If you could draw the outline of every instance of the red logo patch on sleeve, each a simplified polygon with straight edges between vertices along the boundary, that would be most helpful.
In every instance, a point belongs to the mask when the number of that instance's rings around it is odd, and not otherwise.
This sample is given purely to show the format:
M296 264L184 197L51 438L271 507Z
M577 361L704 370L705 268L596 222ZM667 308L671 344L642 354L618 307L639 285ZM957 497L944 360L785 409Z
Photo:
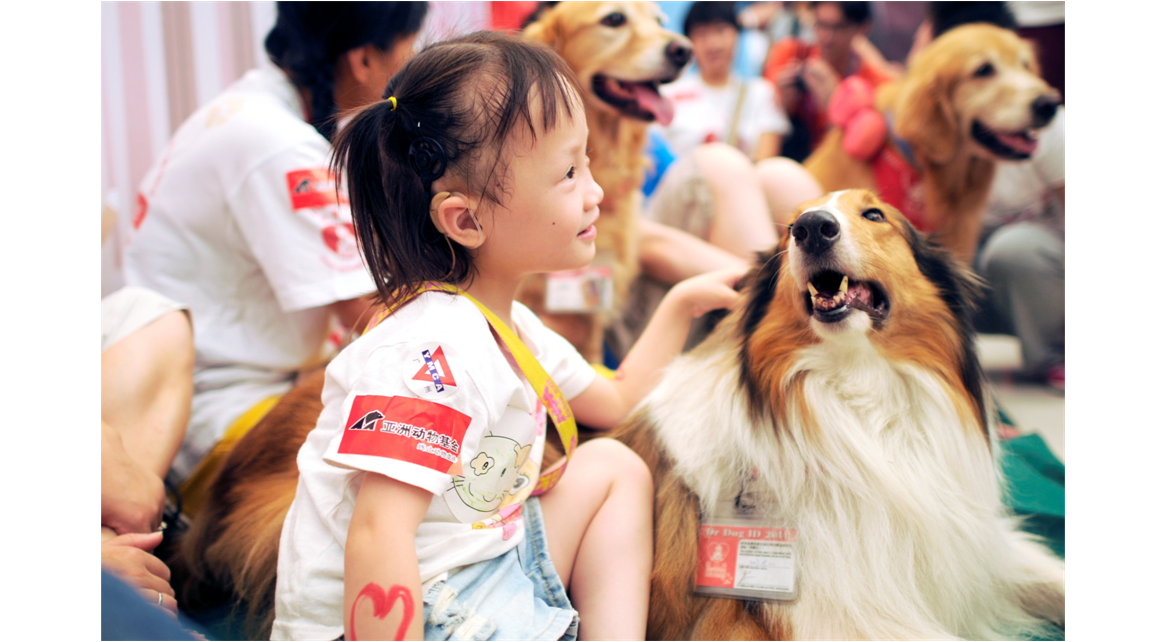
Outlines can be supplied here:
M421 399L395 396L391 397L369 395L355 397L337 453L375 456L404 461L425 467L440 473L447 473L458 460L465 433L471 421L471 417L445 405Z
M285 175L293 209L314 208L347 203L346 199L338 197L334 175L326 169L319 168L292 171Z

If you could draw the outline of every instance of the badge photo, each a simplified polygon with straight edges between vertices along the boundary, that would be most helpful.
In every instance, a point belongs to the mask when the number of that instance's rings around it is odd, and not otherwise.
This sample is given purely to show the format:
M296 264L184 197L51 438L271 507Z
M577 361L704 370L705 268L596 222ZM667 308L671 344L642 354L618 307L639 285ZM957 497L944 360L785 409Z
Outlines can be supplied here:
M419 397L426 399L442 399L450 397L458 391L459 380L464 380L465 376L460 357L453 348L436 342L426 342L410 348L409 358L401 369L406 386Z

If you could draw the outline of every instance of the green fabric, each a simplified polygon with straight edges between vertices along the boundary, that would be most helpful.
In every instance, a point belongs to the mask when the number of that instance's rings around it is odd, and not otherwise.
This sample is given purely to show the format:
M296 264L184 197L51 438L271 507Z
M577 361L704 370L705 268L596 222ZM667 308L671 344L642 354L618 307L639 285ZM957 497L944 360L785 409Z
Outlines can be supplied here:
M1005 480L1004 497L1005 503L1017 514L1025 517L1025 530L1045 538L1051 549L1064 559L1065 551L1065 467L1050 450L1040 435L1031 434L1001 442L1001 464Z

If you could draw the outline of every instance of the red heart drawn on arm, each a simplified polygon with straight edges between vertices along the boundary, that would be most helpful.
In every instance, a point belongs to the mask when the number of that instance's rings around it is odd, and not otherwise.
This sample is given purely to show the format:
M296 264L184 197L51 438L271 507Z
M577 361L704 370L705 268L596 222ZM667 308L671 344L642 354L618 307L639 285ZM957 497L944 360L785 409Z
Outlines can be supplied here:
M393 640L403 640L413 617L414 611L413 597L408 589L399 585L392 586L387 592L376 583L369 583L361 591L352 605L349 630L353 640L357 640L355 629L355 617L357 608L362 598L367 598L373 602L374 616L383 620L389 613L399 598L403 607L402 619L395 636Z

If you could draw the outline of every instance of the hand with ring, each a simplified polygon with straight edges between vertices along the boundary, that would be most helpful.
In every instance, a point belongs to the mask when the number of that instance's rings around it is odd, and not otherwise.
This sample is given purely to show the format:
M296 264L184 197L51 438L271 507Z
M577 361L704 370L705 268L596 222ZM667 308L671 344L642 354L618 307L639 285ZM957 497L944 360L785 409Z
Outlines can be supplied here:
M161 543L162 532L156 532L148 534L132 533L118 536L101 543L101 556L102 566L135 587L144 598L153 602L173 613L177 613L177 604L174 591L169 583L170 571L164 563L152 554L155 547Z

